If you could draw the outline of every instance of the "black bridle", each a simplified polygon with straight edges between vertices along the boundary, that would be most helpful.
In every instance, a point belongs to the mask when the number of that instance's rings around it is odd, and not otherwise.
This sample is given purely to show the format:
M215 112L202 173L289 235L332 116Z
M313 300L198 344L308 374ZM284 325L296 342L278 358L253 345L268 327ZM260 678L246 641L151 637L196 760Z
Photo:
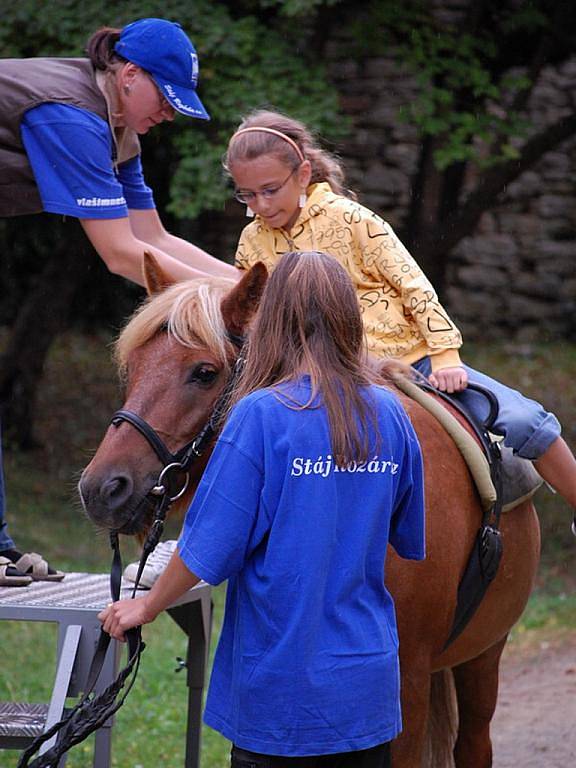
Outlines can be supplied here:
M145 438L162 463L162 468L155 484L147 493L154 498L156 505L153 523L145 542L142 555L147 557L153 550L157 544L163 531L165 517L170 505L184 494L189 484L190 471L193 465L204 453L219 431L229 405L232 392L236 384L244 363L244 359L241 353L244 342L243 338L228 333L229 339L239 351L231 373L213 408L208 420L197 434L174 454L169 450L155 429L139 415L130 410L120 409L112 415L111 424L117 427L124 422L129 423ZM184 474L184 482L177 491L173 490L176 478ZM137 584L145 563L141 560L137 577Z
M81 742L106 722L123 704L136 678L141 655L146 646L141 637L141 627L136 627L127 631L128 661L115 680L100 694L92 695L103 665L111 637L101 629L100 635L87 678L86 690L77 705L67 715L29 745L20 756L17 768L55 768L64 754L73 746ZM156 431L139 415L129 410L122 409L114 413L111 422L116 427L125 422L129 423L145 437L163 465L155 484L148 493L155 501L154 520L145 540L131 597L134 598L147 559L158 543L162 534L166 515L171 504L183 495L188 486L190 470L194 462L200 458L218 433L229 406L231 395L244 364L242 353L244 339L228 332L228 337L239 352L230 375L212 410L209 419L196 436L175 453L170 452ZM120 599L122 568L118 531L112 530L109 535L113 554L110 579L112 601ZM55 746L33 759L43 743L59 733ZM184 484L176 493L172 492L173 476L185 474Z

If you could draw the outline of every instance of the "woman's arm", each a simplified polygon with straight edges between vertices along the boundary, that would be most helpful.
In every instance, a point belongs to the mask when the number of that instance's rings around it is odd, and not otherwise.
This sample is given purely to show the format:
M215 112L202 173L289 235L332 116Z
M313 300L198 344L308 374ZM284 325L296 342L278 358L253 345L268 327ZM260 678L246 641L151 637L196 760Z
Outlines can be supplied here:
M201 269L174 257L152 243L138 237L134 232L129 218L118 218L116 219L80 219L80 223L92 244L111 272L122 276L140 285L144 285L143 269L143 256L145 251L151 252L161 267L169 276L178 281L218 274L224 276L233 278L240 273L228 264L230 273L219 272L215 268L211 271ZM212 266L207 260L212 260L216 265L221 263L201 250L195 249L201 254L205 254L206 262ZM192 250L196 247L189 244Z
M235 268L220 262L193 245L170 235L165 230L155 209L151 190L145 185L139 156L120 164L117 175L112 166L110 155L110 131L105 121L89 111L66 105L47 103L29 110L22 123L22 139L32 167L45 211L78 218L91 242L110 270L139 284L143 284L142 263L144 250L151 251L167 274L178 280L210 275L236 277Z
M187 265L202 272L216 276L238 279L240 274L235 267L217 259L191 243L166 231L156 209L140 210L129 209L129 216L130 224L135 237L155 247Z

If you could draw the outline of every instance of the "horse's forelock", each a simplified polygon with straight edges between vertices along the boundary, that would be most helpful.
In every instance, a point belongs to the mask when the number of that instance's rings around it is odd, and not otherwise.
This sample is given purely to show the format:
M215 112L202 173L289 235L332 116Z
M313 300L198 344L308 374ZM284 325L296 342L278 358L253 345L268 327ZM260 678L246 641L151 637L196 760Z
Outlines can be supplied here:
M120 373L124 374L130 354L151 339L160 329L165 328L181 345L193 349L203 347L209 349L223 365L227 363L227 350L229 344L220 308L222 298L234 285L233 281L223 278L208 278L177 283L161 293L148 298L136 311L122 331L115 345L115 357Z
M200 283L193 295L183 292L177 296L167 319L168 332L182 345L190 348L207 347L221 362L225 362L227 357L227 340L226 331L220 307L221 301L226 291L222 290L215 290L215 286L210 283Z

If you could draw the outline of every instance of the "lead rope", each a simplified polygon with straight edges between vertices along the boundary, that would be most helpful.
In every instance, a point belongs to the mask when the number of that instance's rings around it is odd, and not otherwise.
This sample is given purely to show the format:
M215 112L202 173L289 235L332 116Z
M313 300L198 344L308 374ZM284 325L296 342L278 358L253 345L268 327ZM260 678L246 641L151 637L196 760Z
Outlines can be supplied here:
M84 740L103 725L124 703L135 681L139 667L141 655L146 646L142 639L140 626L126 631L128 654L128 661L115 680L99 695L92 695L103 665L112 637L101 629L98 642L87 677L86 689L80 701L67 715L34 740L21 755L16 768L57 768L61 757L71 748ZM164 520L170 500L164 497L159 502L154 523L147 537L139 564L138 572L131 597L134 598L146 560L157 544L163 531ZM113 602L120 598L122 564L117 532L110 532L110 541L113 552L110 579L110 589ZM56 744L41 755L30 761L43 744L59 733Z

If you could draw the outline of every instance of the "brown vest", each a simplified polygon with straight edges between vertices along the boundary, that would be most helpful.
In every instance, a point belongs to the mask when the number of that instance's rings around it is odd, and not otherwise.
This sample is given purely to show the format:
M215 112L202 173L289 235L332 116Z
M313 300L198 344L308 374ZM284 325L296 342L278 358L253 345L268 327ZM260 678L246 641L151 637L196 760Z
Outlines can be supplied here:
M0 217L41 212L43 207L34 176L21 140L20 123L26 111L43 103L51 102L72 105L94 113L109 123L109 118L106 100L97 83L93 66L88 59L33 58L29 59L0 59ZM139 153L139 144L134 134L130 152L122 160Z

